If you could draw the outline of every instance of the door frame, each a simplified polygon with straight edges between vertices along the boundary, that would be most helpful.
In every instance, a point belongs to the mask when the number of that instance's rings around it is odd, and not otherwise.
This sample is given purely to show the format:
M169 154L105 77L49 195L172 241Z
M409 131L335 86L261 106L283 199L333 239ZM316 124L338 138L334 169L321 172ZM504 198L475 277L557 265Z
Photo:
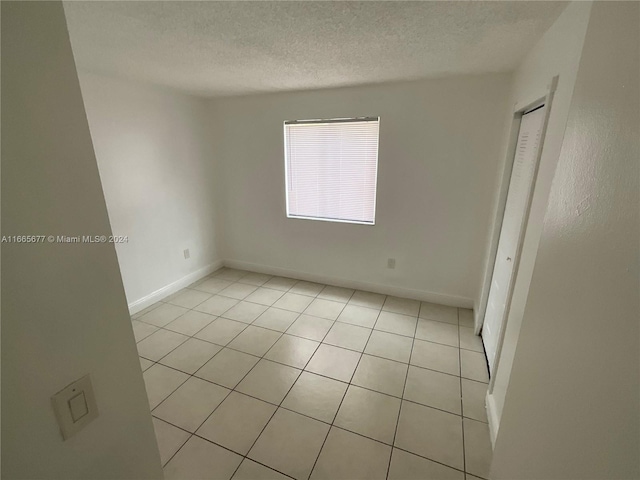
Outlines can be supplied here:
M519 235L514 258L513 271L508 286L505 306L500 323L495 355L493 363L489 368L490 372L495 372L500 360L505 333L507 320L509 316L515 283L517 279L529 215L538 175L551 108L559 77L555 76L551 80L546 93L524 104L516 104L514 110L509 138L509 146L507 152L507 160L501 186L500 201L496 215L496 221L491 249L491 256L489 265L490 273L485 279L488 283L483 294L481 306L481 314L482 322L476 329L480 330L484 322L494 270L502 227L515 156L522 117L527 113L543 105L545 106L545 113L540 136L540 145L536 155L531 190L526 201L525 211L519 231ZM491 375L487 391L488 395L492 393L495 382L495 375Z

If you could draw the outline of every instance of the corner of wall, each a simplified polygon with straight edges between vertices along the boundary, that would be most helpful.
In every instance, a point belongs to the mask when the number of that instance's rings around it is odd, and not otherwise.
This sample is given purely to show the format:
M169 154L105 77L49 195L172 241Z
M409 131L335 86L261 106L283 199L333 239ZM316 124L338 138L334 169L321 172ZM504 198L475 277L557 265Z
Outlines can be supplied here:
M493 409L496 426L500 419L504 402L504 396L510 380L511 368L520 330L520 326L528 294L533 267L537 254L542 227L554 175L561 149L590 14L591 2L574 2L568 5L555 22L528 54L516 72L513 93L513 104L521 105L535 99L555 76L559 74L559 81L551 109L528 219L525 229L517 277L514 284L511 303L504 328L504 339L500 349L499 360L495 367L489 387L487 403ZM486 299L492 276L487 270L483 290ZM493 249L497 248L499 229L498 225L494 228ZM506 173L501 194L506 198ZM490 270L493 266L491 259L486 267ZM500 209L496 217L500 219ZM509 170L505 164L505 173Z
M42 242L2 244L2 478L96 478L141 479L162 478L162 467L113 242L90 243L80 241L80 237L112 234L61 1L43 2L1 2L2 15L2 235L42 236ZM100 414L73 437L64 441L51 404L51 396L73 381L90 374ZM71 242L56 239L77 238Z
M129 312L132 315L175 293L214 272L224 265L224 261L218 260L210 264L172 282L164 286L133 302L128 304Z
M115 234L127 236L127 242L115 244L129 306L134 312L207 274L220 264L223 235L218 176L216 159L215 128L211 125L207 99L181 93L159 86L101 75L84 73L81 78L82 92L112 228Z

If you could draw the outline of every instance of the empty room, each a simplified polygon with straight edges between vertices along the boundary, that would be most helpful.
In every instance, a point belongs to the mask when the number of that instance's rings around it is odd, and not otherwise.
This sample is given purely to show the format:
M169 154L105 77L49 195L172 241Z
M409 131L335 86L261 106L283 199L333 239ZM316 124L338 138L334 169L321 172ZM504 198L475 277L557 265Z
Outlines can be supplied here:
M2 398L2 479L342 480L639 479L640 470L640 3L633 1L262 1L1 1Z

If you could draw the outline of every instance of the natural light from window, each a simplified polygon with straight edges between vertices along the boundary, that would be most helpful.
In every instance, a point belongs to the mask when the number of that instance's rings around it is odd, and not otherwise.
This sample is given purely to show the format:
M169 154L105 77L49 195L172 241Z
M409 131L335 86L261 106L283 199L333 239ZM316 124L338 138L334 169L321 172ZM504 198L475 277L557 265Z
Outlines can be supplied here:
M322 120L286 121L284 126L286 191L287 217L374 225L375 221L379 126L379 117Z

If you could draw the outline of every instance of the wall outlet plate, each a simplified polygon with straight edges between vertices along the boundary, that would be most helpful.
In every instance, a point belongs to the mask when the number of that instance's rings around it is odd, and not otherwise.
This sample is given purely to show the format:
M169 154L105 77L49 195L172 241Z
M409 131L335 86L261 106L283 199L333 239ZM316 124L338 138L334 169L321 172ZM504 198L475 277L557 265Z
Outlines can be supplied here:
M396 262L395 258L388 258L387 264L387 268L392 269L394 269L396 264Z
M185 259L189 259L190 257L190 253L189 249L184 249L183 251L184 257Z
M67 386L52 397L53 408L64 440L66 440L77 433L98 416L98 411L90 377L86 375Z

